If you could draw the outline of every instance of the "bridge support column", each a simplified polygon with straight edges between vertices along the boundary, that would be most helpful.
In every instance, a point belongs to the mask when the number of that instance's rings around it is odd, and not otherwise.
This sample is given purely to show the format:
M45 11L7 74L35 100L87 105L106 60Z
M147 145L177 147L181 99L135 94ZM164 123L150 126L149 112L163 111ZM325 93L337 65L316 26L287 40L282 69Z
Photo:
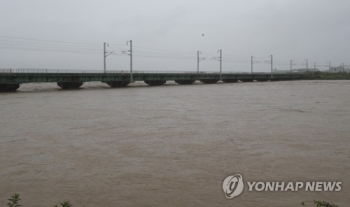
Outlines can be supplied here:
M181 84L192 84L196 81L194 80L175 80L176 83Z
M65 89L77 89L83 85L83 82L57 82L57 84L60 88Z
M218 82L220 80L218 79L204 79L200 80L202 83L207 84L213 84Z
M150 86L156 86L163 85L167 82L164 80L165 81L162 80L145 80L144 82Z
M0 84L0 92L9 92L16 91L20 86L20 84Z
M113 88L120 87L125 87L131 82L127 81L107 81L106 84L107 84L111 87Z

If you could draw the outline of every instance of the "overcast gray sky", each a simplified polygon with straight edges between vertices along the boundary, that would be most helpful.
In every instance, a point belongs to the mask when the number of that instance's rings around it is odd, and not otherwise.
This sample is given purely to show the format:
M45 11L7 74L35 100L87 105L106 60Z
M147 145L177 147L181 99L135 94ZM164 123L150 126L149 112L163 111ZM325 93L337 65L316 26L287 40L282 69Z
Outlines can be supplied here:
M326 69L327 60L336 66L342 63L349 65L350 45L350 0L219 0L215 1L203 0L180 0L174 1L156 0L31 0L0 0L0 68L31 68L94 69L102 70L103 66L102 46L104 41L110 44L108 51L114 51L117 55L107 56L107 70L128 70L130 58L120 52L127 49L126 40L133 40L134 50L134 70L196 70L196 50L202 51L201 56L208 58L200 63L201 70L212 71L219 69L219 61L210 59L218 56L217 50L223 49L223 71L250 71L250 56L254 55L259 62L254 65L256 71L268 72L271 68L267 62L271 53L274 57L276 69L289 69L291 58L295 61L295 68L302 68L307 58L311 69L316 61L320 69Z

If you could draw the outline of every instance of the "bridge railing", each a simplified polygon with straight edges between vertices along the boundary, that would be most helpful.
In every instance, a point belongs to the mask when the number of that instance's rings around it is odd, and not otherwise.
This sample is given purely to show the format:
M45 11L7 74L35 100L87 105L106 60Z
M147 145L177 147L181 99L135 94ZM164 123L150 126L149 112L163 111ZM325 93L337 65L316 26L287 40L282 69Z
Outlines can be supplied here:
M0 73L103 73L103 71L99 70L86 70L68 69L52 69L26 68L0 68ZM110 71L106 71L106 73L123 73L123 71L121 70L108 70Z
M152 70L136 70L132 72L135 73L173 73L178 74L180 73L184 74L182 73L189 74L197 74L197 71L168 71ZM207 73L213 73L217 74L220 72L212 71L203 71L199 72L200 74ZM125 73L129 73L131 71L128 71Z
M65 73L83 73L81 74L88 73L104 73L104 71L102 70L91 70L69 69L53 69L31 68L0 68L0 74L3 73L48 73L52 74ZM177 74L197 74L197 71L172 71L164 70L166 71L156 70L134 70L133 73L161 73L172 74L170 73ZM106 73L109 74L113 73L124 74L128 74L131 72L128 70L107 70ZM229 71L223 71L222 74L250 74L249 72ZM219 74L219 71L200 71L199 74ZM260 72L256 72L252 74L256 74L254 75L262 74L270 74L268 73Z
M52 69L32 68L0 68L0 73L104 73L104 71L102 70L87 70L67 69ZM197 74L197 71L171 71L151 70L134 70L133 73L173 73L177 74L181 73L190 74ZM124 73L128 74L131 72L128 70L107 70L106 73L120 73L124 74ZM219 72L217 71L201 71L198 73L203 74L219 74ZM237 72L222 72L226 74L229 73L239 73Z
M1 68L0 71L0 73L12 73L12 69L10 68Z

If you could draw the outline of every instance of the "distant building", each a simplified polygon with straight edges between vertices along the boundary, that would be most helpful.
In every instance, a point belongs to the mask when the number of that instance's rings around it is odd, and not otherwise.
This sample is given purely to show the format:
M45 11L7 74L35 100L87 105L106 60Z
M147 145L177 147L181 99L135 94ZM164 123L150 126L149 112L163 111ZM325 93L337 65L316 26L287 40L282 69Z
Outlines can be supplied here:
M330 73L334 73L345 72L349 73L350 71L350 67L346 65L345 66L331 67L329 70Z
M291 71L295 72L299 72L303 73L308 72L317 72L321 71L317 68L307 68L309 69L304 68L300 68L298 69L294 69Z
M273 72L276 73L291 73L289 72L295 73L299 73L312 72L316 72L320 71L319 69L315 68L307 68L309 69L303 68L298 68L300 69L284 70L280 70L274 69Z

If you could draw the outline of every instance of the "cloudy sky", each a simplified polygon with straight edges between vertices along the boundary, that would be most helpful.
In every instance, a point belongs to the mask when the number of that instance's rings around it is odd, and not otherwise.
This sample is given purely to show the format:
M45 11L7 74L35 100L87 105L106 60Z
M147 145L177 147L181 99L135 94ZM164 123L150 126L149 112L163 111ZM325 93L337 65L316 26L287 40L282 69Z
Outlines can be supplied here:
M107 57L107 70L129 70L129 57L121 53L129 48L125 41L132 40L134 53L134 70L196 70L196 53L201 50L201 57L206 59L200 62L200 69L207 71L219 70L218 50L223 49L223 71L250 71L250 56L255 56L254 71L266 72L270 71L269 54L274 56L274 69L290 69L290 59L294 60L293 68L305 68L305 58L309 63L309 68L313 68L315 61L318 68L325 70L329 60L334 67L344 63L350 66L350 0L344 0L194 0L127 0L0 0L0 68L28 68L85 69L103 70L103 42L109 43L108 51L116 54Z

